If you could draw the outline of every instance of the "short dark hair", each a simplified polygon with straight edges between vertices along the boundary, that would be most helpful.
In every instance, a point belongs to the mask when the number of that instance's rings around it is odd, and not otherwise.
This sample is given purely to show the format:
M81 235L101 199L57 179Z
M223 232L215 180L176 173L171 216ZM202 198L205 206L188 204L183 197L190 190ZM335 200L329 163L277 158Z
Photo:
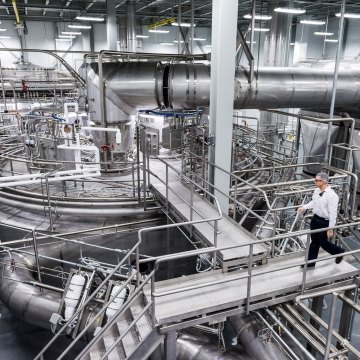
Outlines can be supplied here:
M328 183L329 179L329 177L326 173L322 172L319 173L315 176L319 178L325 183Z

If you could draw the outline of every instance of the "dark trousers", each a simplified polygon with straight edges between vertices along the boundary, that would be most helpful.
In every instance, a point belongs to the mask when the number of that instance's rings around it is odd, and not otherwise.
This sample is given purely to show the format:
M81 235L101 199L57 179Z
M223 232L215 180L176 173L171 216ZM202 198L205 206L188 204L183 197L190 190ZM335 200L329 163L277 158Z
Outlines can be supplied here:
M342 248L332 243L328 239L326 231L311 234L311 243L309 249L309 255L308 260L317 259L320 246L326 251L332 255L339 254L343 252ZM311 221L310 229L313 230L329 227L329 221L322 218L316 215L314 215Z

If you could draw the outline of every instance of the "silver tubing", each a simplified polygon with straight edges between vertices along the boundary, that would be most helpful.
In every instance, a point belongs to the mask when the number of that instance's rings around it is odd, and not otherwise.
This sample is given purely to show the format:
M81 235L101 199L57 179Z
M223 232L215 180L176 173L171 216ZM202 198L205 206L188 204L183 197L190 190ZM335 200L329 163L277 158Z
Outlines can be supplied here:
M252 313L255 313L261 320L271 332L274 337L288 353L292 356L292 359L297 360L301 360L286 343L279 335L274 329L258 311L252 311Z
M248 269L247 288L246 307L246 315L249 315L250 300L251 294L251 286L252 274L253 256L253 244L250 244L249 249L249 256Z
M282 328L285 332L294 342L299 348L302 352L307 358L312 360L316 360L316 358L301 344L298 340L287 328L275 315L273 312L268 309L264 309L276 323L282 327Z
M42 281L40 268L38 252L37 245L35 229L34 231L33 229L32 234L33 240L34 254L36 263L37 273L37 277L39 282L41 283Z

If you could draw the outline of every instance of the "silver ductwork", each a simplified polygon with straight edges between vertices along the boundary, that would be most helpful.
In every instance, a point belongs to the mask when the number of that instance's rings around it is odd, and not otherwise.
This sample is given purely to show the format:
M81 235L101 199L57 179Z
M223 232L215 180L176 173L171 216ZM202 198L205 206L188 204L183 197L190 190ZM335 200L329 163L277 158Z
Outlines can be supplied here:
M135 0L127 0L126 5L126 13L127 35L127 51L130 52L135 52L136 50L136 43L137 45L136 36L136 18L135 14L136 12L135 5Z
M264 342L258 335L261 329L261 327L257 321L251 316L238 315L229 318L230 322L234 329L239 341L244 348L246 352L252 360L287 360L288 358L274 343L270 342Z
M35 267L34 262L28 257L12 252L10 257L10 253L6 252L1 257L2 262L6 263L2 274L2 278L0 282L0 300L12 313L30 323L50 330L50 324L49 320L52 314L57 312L60 304L61 294L51 291L41 290L30 284L34 282L34 278L29 268ZM12 269L11 261L15 261L16 271Z
M172 64L164 65L159 62L125 62L121 63L103 63L103 76L106 86L105 97L120 109L120 115L111 113L106 103L107 118L108 123L119 121L122 114L135 114L137 110L144 110L158 108L193 109L199 106L208 106L210 101L210 66L203 64ZM310 68L288 68L270 67L260 68L255 72L254 81L250 84L248 80L249 73L247 68L237 67L234 82L235 92L234 109L271 108L325 108L330 106L333 84L333 70L329 69ZM354 68L339 71L335 108L341 110L353 107L358 108L360 101L360 70ZM98 88L98 64L90 64L88 68L88 86ZM100 123L100 114L98 101L89 102L93 121Z
M181 333L177 339L176 350L177 348L176 360L210 360L208 359L216 360L252 360L254 359L238 349L232 348L225 350L227 351L220 350L217 345L219 340L213 335L203 333L190 329Z

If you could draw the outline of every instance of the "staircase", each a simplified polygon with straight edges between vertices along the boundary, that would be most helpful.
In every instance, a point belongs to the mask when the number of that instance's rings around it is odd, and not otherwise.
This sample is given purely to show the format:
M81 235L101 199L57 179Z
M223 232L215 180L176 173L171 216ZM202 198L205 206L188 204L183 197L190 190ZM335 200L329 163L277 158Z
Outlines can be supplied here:
M95 333L95 337L76 359L95 360L108 359L106 360L145 359L156 349L163 339L165 335L160 335L152 325L151 316L149 312L150 306L146 302L143 292L141 292L132 300L130 305L125 307L123 311L112 319L101 329Z

